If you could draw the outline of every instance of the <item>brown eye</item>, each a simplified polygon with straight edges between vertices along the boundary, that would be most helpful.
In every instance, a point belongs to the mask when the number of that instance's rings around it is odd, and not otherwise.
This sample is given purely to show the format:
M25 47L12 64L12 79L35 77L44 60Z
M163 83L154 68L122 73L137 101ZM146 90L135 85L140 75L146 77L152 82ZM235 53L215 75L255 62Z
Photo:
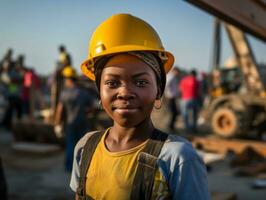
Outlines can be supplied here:
M144 80L136 80L135 84L139 87L145 87L148 83L148 81Z
M105 81L105 85L106 85L110 88L117 88L119 85L120 84L119 81L115 80L107 80L109 81Z

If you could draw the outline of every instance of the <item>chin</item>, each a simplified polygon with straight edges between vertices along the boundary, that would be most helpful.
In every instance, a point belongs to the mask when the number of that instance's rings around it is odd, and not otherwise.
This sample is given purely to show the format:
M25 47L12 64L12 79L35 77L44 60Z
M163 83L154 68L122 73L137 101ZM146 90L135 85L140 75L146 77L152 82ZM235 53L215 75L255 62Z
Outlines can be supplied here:
M133 118L129 119L121 119L114 121L122 127L129 128L131 128L136 127L143 123L143 122L147 120L145 119L140 119L136 120L136 118L131 119Z
M137 122L133 122L129 120L120 120L115 122L121 126L121 127L130 128L137 126L139 124Z

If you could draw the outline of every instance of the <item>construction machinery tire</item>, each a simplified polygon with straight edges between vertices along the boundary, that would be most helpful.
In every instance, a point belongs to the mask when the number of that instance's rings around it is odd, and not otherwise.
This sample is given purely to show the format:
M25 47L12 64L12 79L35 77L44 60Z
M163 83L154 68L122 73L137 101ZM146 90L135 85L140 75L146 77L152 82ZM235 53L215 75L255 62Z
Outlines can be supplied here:
M213 132L218 135L225 138L231 138L240 136L245 129L244 128L245 121L243 118L243 112L242 115L231 108L227 107L221 107L223 108L219 108L213 112L211 119L211 127Z

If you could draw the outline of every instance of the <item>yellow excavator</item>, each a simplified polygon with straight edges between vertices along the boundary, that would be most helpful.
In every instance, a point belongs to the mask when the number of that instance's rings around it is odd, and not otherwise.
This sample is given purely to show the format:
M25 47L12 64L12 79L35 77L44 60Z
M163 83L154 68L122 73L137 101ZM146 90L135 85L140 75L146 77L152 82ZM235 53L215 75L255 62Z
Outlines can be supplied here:
M263 78L259 72L257 64L250 45L244 32L246 32L260 39L264 42L266 41L266 2L262 0L236 0L232 1L228 0L188 0L188 1L222 20L234 52L238 67L242 74L243 83L245 88L244 92L234 92L225 95L220 87L220 93L210 101L205 109L205 121L209 123L211 130L216 134L223 137L228 138L243 136L260 137L261 139L266 140L266 91L262 79ZM216 48L216 51L219 51L219 44ZM219 61L219 55L214 58Z

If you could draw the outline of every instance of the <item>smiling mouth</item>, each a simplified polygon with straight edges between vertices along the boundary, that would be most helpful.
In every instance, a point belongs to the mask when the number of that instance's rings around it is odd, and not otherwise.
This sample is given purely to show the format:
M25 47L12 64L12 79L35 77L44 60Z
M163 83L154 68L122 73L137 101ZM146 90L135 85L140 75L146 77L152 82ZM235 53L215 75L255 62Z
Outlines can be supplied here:
M127 106L114 106L113 105L112 110L118 112L122 114L123 113L133 113L139 110L139 108L135 106L125 105Z
M137 113L139 109L135 108L116 108L114 111L119 114L122 115L129 115Z

